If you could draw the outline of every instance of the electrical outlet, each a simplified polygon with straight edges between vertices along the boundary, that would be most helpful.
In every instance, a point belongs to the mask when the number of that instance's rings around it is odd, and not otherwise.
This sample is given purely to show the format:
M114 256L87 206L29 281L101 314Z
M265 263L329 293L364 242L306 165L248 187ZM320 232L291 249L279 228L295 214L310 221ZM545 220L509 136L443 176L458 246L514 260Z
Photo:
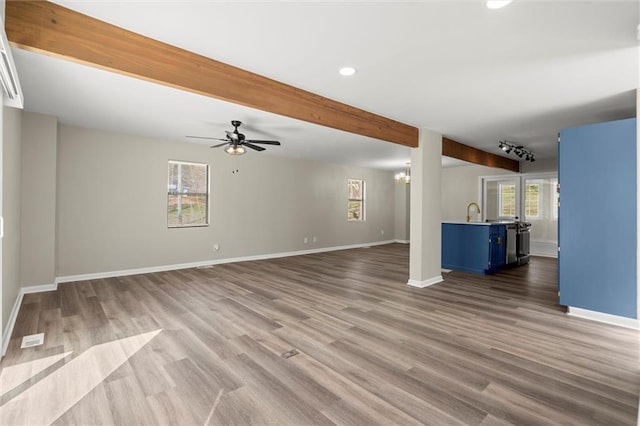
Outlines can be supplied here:
M304 244L308 244L308 238L306 237L304 237L303 242Z
M213 251L216 252L220 250L220 248L219 244L215 243L214 245L213 243Z
M383 228L381 231L381 235L384 235L384 231L385 232Z
M312 242L315 242L313 243L317 242L317 238L315 235L312 239Z

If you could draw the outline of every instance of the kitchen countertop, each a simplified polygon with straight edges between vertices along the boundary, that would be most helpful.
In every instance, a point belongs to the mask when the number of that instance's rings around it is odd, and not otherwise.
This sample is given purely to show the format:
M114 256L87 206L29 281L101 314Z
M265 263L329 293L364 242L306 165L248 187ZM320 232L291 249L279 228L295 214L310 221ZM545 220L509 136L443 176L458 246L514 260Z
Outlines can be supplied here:
M488 222L472 221L468 222L460 221L443 221L440 223L447 224L471 225L482 225L487 226L492 225L511 224L515 223L515 221L509 220L499 220Z
M488 226L496 223L486 222L472 221L468 222L460 221L442 221L443 224L449 224L468 225L475 225Z

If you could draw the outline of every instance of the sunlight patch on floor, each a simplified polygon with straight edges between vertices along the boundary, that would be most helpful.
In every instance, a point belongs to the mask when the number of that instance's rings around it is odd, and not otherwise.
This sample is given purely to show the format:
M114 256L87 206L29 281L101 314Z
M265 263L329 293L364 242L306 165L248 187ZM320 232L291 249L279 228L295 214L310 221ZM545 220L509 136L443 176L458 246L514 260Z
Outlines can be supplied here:
M12 366L5 367L0 374L0 390L3 395L12 390L17 386L23 383L70 354L74 351L70 351L62 354L55 355L40 359Z
M49 424L53 422L79 401L163 330L156 330L150 332L97 345L90 348L66 364L0 407L0 424L36 424L40 425Z

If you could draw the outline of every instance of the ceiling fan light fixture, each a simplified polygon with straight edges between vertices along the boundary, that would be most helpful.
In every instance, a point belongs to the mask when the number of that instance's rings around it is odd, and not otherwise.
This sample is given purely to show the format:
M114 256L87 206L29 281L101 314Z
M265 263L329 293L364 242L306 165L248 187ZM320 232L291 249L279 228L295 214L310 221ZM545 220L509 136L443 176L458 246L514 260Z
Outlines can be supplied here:
M248 148L259 152L266 150L261 145L281 146L281 142L274 140L260 140L246 139L245 135L239 132L238 127L242 124L239 120L234 120L230 123L234 126L234 132L226 131L226 138L217 138L197 136L186 136L190 138L207 139L223 141L223 143L212 145L211 148L225 147L224 151L230 155L242 155L246 153Z
M356 73L356 69L352 67L348 66L346 66L341 68L340 67L339 73L340 75L345 76L351 76L355 74Z
M246 149L244 147L235 145L229 145L226 149L225 147L225 152L230 155L242 155L246 153Z
M511 3L512 3L512 0L488 0L486 3L487 8L492 9L499 9L505 7Z

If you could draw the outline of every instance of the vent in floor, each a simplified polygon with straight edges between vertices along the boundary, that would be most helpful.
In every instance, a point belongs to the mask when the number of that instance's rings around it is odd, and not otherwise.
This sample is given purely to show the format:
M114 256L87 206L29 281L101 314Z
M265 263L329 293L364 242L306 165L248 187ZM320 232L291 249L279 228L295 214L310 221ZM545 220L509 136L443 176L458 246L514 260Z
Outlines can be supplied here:
M22 340L21 348L27 348L42 345L44 342L44 333L41 333L32 335L26 336L24 336Z
M290 358L300 353L295 349L293 349L289 351L282 354L281 357L285 358L286 359Z

